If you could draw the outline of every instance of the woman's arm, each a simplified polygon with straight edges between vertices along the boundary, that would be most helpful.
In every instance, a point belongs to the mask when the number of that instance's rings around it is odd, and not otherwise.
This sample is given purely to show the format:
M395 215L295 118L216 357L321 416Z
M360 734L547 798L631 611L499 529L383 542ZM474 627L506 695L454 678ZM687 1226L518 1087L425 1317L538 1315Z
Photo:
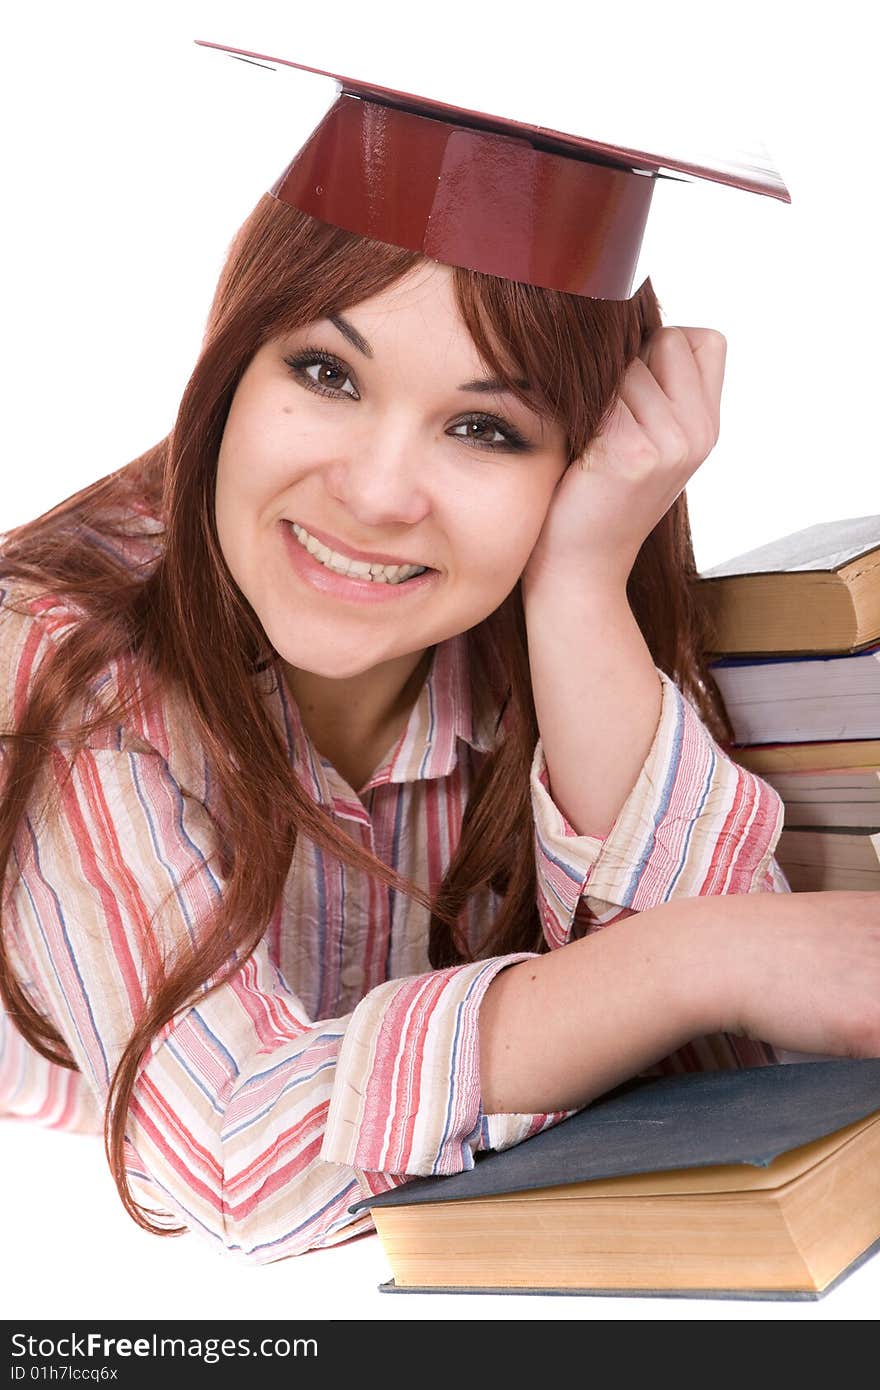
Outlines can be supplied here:
M668 327L653 332L629 367L606 424L582 457L571 463L558 485L521 581L535 704L552 790L557 804L578 834L602 837L609 831L647 756L660 716L661 694L658 674L626 599L627 581L641 546L711 450L718 437L726 344L722 335L712 330Z
M653 742L660 716L663 691L655 665L628 603L624 585L576 583L530 588L524 599L533 694L552 798L577 834L606 837L636 780Z
M713 1032L735 1032L798 1052L854 1056L880 1056L880 893L831 892L682 899L638 914L538 958L511 966L495 978L484 996L480 1020L481 1079L486 1110L520 1110L580 1107L692 1039Z

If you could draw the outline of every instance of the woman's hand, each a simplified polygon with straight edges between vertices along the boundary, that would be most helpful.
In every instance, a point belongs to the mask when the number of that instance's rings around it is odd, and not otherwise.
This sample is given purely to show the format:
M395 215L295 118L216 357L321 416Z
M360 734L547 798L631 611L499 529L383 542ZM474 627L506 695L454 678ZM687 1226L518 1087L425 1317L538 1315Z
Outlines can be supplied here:
M596 578L624 586L642 543L713 448L720 430L720 402L726 354L725 336L713 329L669 326L658 329L648 337L629 368L604 430L596 436L582 457L572 462L557 485L541 532L522 577L529 588L546 576L550 582L578 583L580 579Z

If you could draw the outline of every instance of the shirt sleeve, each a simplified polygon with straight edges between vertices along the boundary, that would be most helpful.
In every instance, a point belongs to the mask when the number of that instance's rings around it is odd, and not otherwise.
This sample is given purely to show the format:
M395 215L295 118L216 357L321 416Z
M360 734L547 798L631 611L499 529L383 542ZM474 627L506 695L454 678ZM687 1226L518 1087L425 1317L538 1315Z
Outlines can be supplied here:
M554 947L618 919L678 897L790 890L773 853L783 825L783 805L777 793L758 777L733 762L714 741L692 705L665 674L658 670L662 685L661 712L653 743L635 784L605 838L577 834L553 800L541 740L537 742L530 778L534 820L539 912L547 942Z

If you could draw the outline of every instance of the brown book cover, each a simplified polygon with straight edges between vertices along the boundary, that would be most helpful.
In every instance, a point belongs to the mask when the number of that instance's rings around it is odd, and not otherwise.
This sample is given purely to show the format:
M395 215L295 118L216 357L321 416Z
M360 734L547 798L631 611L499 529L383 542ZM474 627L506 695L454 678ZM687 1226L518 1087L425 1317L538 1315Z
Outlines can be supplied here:
M762 776L774 773L818 772L842 769L867 771L880 767L880 738L861 740L823 740L792 743L781 741L773 743L733 746L728 749L731 757L742 766Z

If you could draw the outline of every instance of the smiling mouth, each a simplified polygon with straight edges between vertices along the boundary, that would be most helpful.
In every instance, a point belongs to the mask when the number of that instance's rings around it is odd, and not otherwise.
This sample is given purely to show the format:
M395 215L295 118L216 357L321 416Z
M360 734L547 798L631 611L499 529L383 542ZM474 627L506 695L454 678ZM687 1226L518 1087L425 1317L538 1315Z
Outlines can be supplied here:
M313 558L326 568L345 577L367 582L399 585L426 572L430 567L406 563L386 564L354 560L326 546L315 538L296 522L285 521L299 544L311 554Z

